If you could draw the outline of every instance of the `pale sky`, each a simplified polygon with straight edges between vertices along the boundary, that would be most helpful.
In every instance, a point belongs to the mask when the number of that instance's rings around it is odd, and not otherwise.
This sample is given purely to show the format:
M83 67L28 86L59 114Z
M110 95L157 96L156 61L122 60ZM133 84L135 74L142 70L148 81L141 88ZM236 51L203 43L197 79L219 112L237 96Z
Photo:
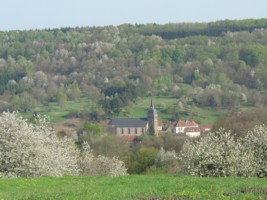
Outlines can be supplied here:
M92 26L119 25L124 23L137 24L157 23L158 24L189 22L208 22L227 19L252 19L267 18L267 0L0 0L0 30L24 30L35 29L56 28L69 27Z

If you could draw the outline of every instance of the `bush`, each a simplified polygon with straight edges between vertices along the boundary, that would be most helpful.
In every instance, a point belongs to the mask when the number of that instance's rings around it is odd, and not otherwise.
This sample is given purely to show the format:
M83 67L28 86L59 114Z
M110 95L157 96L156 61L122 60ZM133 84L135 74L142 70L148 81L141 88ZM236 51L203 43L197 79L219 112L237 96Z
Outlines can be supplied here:
M155 165L159 167L162 167L170 165L175 164L177 160L177 156L175 151L174 150L172 151L165 151L162 147L159 151L155 160Z
M267 128L264 126L255 126L254 130L249 132L244 138L234 139L232 132L221 129L217 132L208 134L207 136L194 141L187 141L184 145L180 155L183 165L183 170L191 175L219 177L233 176L254 177L267 177Z
M125 168L124 163L124 162L115 157L111 158L110 158L100 155L96 157L93 153L93 151L92 151L87 143L84 143L79 161L79 166L81 170L81 175L88 176L117 176L126 175L127 173L127 168Z
M250 176L259 177L267 177L267 128L264 126L255 126L255 128L251 131L249 131L245 138L243 140L242 150L244 153L244 155L251 155L248 159L243 162L243 164L242 169L246 168Z
M179 171L178 158L175 151L174 150L170 151L165 151L162 147L158 152L157 156L155 160L155 164L154 165L159 168L161 168L164 172L171 173L177 173Z
M38 118L35 124L30 124L16 113L4 112L0 118L0 177L25 177L48 176L61 176L66 174L71 175L78 175L79 173L77 162L78 151L74 145L74 143L66 138L58 139L51 129L48 126L45 119Z
M141 174L146 172L150 167L154 165L156 157L157 157L158 150L153 147L142 147L135 152L134 152L130 155L125 157L124 159L127 167L130 174Z
M34 123L29 123L16 113L4 112L0 118L0 177L4 178L19 177L57 176L70 175L77 175L112 176L125 175L127 170L124 166L124 163L116 158L109 158L102 156L95 157L89 146L84 146L81 152L75 145L74 141L67 138L58 138L53 131L48 125L45 119L38 117L30 120Z

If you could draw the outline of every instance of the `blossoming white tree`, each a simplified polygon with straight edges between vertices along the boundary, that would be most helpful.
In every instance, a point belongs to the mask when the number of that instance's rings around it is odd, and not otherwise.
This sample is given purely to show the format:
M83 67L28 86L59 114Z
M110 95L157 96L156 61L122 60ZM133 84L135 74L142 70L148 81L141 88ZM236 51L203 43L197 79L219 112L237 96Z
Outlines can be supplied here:
M187 141L184 145L180 155L184 171L192 175L203 176L221 176L219 177L232 176L257 177L267 177L267 128L264 126L256 126L253 131L248 132L244 138L238 139L235 140L231 132L221 129L215 133L211 133L204 137L196 141Z
M111 158L106 157L100 155L96 157L88 144L89 143L85 143L84 142L79 161L79 166L81 170L81 175L92 176L117 176L126 175L127 173L127 169L124 164L124 162L115 157Z
M46 122L46 120L41 118L36 121L36 124L30 124L16 113L4 112L0 118L0 177L22 177L51 176L61 176L65 174L74 175L78 175L79 173L77 162L78 154L79 152L71 141L66 138L58 139Z
M126 169L123 162L115 158L112 159L102 156L95 157L89 146L85 147L83 151L81 151L77 148L72 140L67 138L58 138L53 131L48 125L45 119L39 117L34 124L29 123L16 113L4 112L0 118L0 178L21 177L55 176L72 175L106 175L111 176L126 175Z

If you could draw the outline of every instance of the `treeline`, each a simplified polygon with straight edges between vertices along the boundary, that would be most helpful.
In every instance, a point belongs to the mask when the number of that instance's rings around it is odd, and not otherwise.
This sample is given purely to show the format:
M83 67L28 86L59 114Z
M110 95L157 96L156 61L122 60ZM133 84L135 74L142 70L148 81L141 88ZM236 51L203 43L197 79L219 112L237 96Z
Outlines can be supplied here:
M160 36L165 39L169 39L182 38L192 36L208 36L215 37L222 36L222 34L229 32L234 32L247 31L251 32L257 29L263 29L267 28L267 19L260 19L256 20L250 19L244 20L226 20L207 23L191 23L173 24L159 25L155 24L145 25L139 25L138 29L141 34L148 35L156 35Z
M46 105L54 101L64 108L68 100L76 100L82 96L89 99L96 109L90 114L105 117L117 115L126 106L135 101L137 97L147 95L176 97L180 105L233 109L237 109L242 106L267 105L267 67L267 41L266 18L256 20L239 20L233 21L227 20L208 23L174 24L159 25L155 24L139 25L124 24L119 26L67 28L56 29L0 32L0 111L9 110L18 110L22 112L28 112L39 106Z

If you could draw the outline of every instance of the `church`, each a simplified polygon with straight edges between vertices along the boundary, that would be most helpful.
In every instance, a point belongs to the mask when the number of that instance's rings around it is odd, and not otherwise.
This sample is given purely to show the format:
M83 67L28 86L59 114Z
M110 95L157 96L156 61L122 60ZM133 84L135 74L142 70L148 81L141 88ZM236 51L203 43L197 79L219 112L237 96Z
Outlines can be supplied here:
M147 118L116 118L112 119L109 123L110 131L118 136L134 136L132 137L140 136L147 133L153 134L157 136L158 134L159 129L158 124L158 115L157 111L154 106L153 102L151 99L150 107L148 110L147 114Z

